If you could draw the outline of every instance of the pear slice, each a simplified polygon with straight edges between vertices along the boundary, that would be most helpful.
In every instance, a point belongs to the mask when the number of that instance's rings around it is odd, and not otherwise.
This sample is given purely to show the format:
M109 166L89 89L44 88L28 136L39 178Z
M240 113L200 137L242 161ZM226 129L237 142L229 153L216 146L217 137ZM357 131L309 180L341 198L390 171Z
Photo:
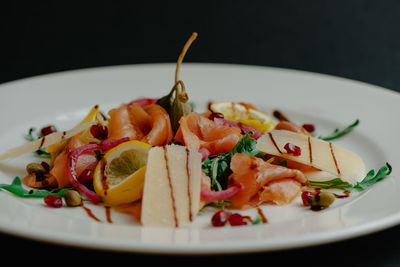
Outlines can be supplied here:
M96 123L94 122L86 122L88 123L79 124L71 130L62 132L55 132L51 134L45 136L37 140L30 142L18 147L11 149L4 153L0 155L0 160L4 160L9 158L16 157L23 154L47 147L48 146L59 142L63 140L71 137L77 134L86 130Z
M165 227L182 227L187 225L194 220L194 218L200 208L201 163L201 154L196 151L190 150L182 146L174 145L168 145L164 147L153 147L149 152L147 162L147 166L143 191L141 218L141 222L144 226Z
M303 134L293 132L285 130L273 130L259 138L256 148L265 153L278 156L304 164L308 165L329 173L353 185L362 180L365 176L365 165L361 158L353 152L336 145L330 142L327 142L317 138L307 136ZM295 156L287 152L284 146L288 143L298 146L301 150L301 154L299 156Z

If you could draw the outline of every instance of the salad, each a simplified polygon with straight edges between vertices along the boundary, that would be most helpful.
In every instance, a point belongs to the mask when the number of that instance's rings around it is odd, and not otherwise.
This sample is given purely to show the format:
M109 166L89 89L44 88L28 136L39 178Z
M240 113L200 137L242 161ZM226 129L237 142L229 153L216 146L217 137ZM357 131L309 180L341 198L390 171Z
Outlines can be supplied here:
M88 114L73 128L66 131L59 131L51 125L42 128L37 132L34 128L28 129L28 143L0 154L0 161L32 152L42 161L27 164L25 176L17 177L9 184L0 184L0 193L9 193L28 198L42 198L46 205L53 208L72 207L83 207L93 219L97 219L90 211L86 204L98 205L131 215L143 226L184 227L194 221L204 207L213 207L215 211L209 224L217 227L269 223L261 208L264 205L286 205L298 198L302 199L303 208L318 211L326 209L338 198L348 197L352 190L364 190L391 174L392 166L387 162L378 170L367 171L362 158L353 152L338 145L334 141L350 132L360 123L359 119L344 129L335 129L330 136L318 136L316 125L309 123L303 124L290 120L283 112L276 110L270 115L248 102L217 101L208 103L206 112L198 113L187 92L184 83L179 77L179 69L185 55L198 33L193 33L183 48L176 65L174 85L167 94L158 98L138 98L113 108L106 113L102 112L99 105L94 105ZM256 218L244 215L248 209L256 209L258 214Z

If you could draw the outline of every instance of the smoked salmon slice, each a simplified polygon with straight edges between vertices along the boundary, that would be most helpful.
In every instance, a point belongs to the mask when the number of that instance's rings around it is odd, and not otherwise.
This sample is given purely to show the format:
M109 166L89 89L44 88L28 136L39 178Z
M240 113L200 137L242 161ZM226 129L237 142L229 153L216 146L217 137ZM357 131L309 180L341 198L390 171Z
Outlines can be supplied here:
M311 134L304 128L303 127L296 124L292 122L288 121L280 121L275 127L276 130L286 130L298 133L301 133L308 136L311 136Z
M275 181L285 179L290 179L296 181L299 185L307 182L307 180L301 171L287 168L282 166L270 164L259 158L243 154L236 153L232 158L230 167L233 173L229 178L229 184L232 185L242 184L242 190L240 191L231 198L233 208L242 209L246 209L252 207L251 202L254 196L258 196L259 191L265 187L267 187ZM279 193L277 192L269 194L273 198L265 196L265 198L272 202L288 203L293 199L293 195L297 195L299 191L297 187L295 187L291 184L287 183L288 184L281 184L280 187L274 185L270 190L278 190L283 191L282 187L286 187L287 192L283 193Z
M156 104L152 104L144 106L140 106L138 103L134 103L130 105L124 104L117 108L110 110L108 114L109 114L108 126L109 134L108 140L115 140L126 137L130 138L130 140L138 140L154 146L166 145L171 141L173 134L170 119L168 113L160 106Z
M230 151L237 143L241 137L241 130L236 127L220 126L211 120L194 112L192 112L180 118L180 127L175 135L175 139L186 145L190 149L198 151L202 148L207 149L210 153L210 155L214 155Z

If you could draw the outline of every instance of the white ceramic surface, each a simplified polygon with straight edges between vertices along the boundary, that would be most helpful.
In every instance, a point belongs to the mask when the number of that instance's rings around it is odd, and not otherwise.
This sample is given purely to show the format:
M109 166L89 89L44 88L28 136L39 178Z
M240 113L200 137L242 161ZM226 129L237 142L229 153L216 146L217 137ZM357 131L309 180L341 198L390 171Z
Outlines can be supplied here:
M334 142L354 151L362 157L368 169L376 169L388 162L394 167L391 176L362 193L352 193L350 198L336 200L333 207L321 212L313 212L301 206L300 198L285 207L264 206L263 211L270 223L256 226L213 228L209 225L212 209L203 210L190 227L182 229L168 229L146 228L131 222L131 218L113 211L110 215L114 223L106 223L104 208L86 204L102 222L93 221L81 208L50 209L44 206L42 200L19 198L0 190L0 231L26 238L59 244L98 249L135 252L179 254L206 254L266 251L308 246L342 240L377 231L398 224L400 220L400 183L398 172L400 158L398 138L399 124L393 123L400 112L400 95L392 91L363 83L320 74L273 68L222 64L195 64L183 63L180 78L184 81L191 100L195 102L197 111L204 110L209 100L225 100L249 102L268 112L278 108L294 121L301 123L314 123L319 134L328 134L337 127L342 128L360 118L360 125L350 134ZM49 124L55 124L59 130L66 130L74 126L97 103L103 111L139 97L158 97L167 93L173 85L175 64L149 64L99 68L64 72L25 79L0 85L0 152L26 142L24 137L30 127L39 128ZM31 154L0 162L0 183L10 183L16 175L23 176L26 163L39 160ZM242 213L255 217L255 210Z

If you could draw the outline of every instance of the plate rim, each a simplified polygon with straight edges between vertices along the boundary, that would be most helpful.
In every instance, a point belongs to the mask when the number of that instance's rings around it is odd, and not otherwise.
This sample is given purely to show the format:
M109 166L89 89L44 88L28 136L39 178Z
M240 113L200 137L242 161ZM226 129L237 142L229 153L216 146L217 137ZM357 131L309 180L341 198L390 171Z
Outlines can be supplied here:
M331 237L322 237L310 241L306 244L297 243L292 246L287 246L275 248L270 248L266 250L261 245L266 242L261 242L256 245L251 245L239 248L229 247L224 250L214 251L206 249L202 250L198 248L188 247L183 246L177 250L164 247L160 247L154 251L154 244L148 244L153 250L144 249L140 249L140 244L132 250L127 247L125 249L120 247L116 249L98 244L96 245L90 242L83 244L85 245L74 244L72 240L65 242L61 240L50 240L33 234L26 236L16 230L8 229L0 222L0 232L7 234L11 234L23 238L28 238L34 240L45 242L56 243L60 245L64 245L105 250L113 250L129 252L154 253L167 254L225 254L241 252L251 252L270 251L305 247L345 240L357 237L386 229L391 227L400 223L400 210L399 213L388 216L378 221L376 220L363 225L362 229L356 229L360 226L353 226L346 229L347 233L335 234L329 231ZM266 66L223 63L204 63L190 62L184 64L193 67L200 65L206 67L209 65L225 67L226 66L236 68L274 70L297 73L301 75L310 75L324 77L331 79L341 80L345 82L356 83L364 87L368 87L372 90L380 90L383 92L396 95L396 97L400 96L398 92L394 90L352 79L333 75L300 70ZM21 79L6 82L0 84L0 88L13 84L21 82L28 82L32 80L38 80L48 77L53 77L59 75L73 75L76 73L96 71L100 69L103 70L114 70L120 68L140 68L144 66L148 67L157 66L166 66L168 67L175 66L175 63L146 63L144 64L130 64L110 66L104 66L92 68L87 68L68 70L28 77ZM352 234L346 237L345 234ZM321 232L317 234L321 237Z

